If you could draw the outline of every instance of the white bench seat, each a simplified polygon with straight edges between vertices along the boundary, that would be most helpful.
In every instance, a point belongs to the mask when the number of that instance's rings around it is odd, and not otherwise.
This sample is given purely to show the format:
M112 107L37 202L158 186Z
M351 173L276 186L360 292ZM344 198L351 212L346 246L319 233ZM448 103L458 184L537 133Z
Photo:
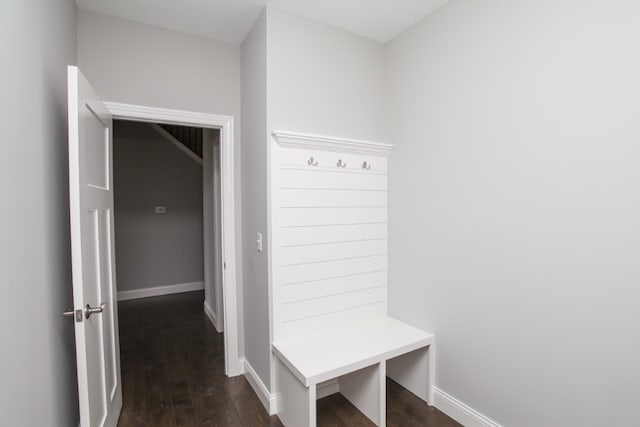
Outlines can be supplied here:
M276 366L280 407L278 413L284 424L290 427L315 426L315 416L316 385L332 379L338 379L341 393L378 425L385 425L385 380L387 373L387 361L405 355L414 354L389 366L390 377L396 375L400 383L430 403L433 375L433 355L427 353L433 342L435 336L387 316L372 316L359 318L337 324L329 324L322 328L311 330L306 335L297 335L292 339L273 342L272 349L279 362Z

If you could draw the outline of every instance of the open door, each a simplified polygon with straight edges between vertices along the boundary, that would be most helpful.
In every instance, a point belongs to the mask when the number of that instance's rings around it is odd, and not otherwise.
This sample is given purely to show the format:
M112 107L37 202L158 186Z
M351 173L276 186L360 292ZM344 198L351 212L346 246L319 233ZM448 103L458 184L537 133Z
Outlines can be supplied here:
M209 129L205 128L203 134L203 208L204 256L205 309L218 332L224 332L223 274L221 207L222 203L221 192L220 135L218 130Z
M122 401L115 279L113 191L112 166L112 117L88 82L75 66L68 66L69 159L70 211L73 289L74 308L64 314L74 317L79 397L80 427L116 426L122 405Z

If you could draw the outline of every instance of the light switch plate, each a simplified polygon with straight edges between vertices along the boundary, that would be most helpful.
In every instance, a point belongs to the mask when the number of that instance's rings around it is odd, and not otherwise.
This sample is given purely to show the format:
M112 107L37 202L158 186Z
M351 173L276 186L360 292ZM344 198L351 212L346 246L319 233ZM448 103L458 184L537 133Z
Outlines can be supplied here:
M262 252L263 248L262 233L257 233L256 246L256 248L258 252Z
M164 206L155 206L154 211L157 214L166 214L167 210L168 209Z

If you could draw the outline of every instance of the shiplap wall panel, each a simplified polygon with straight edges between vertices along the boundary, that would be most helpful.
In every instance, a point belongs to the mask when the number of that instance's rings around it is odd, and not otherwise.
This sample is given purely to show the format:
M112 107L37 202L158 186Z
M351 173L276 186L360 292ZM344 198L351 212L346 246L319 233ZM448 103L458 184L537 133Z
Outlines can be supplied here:
M305 226L324 226L346 224L362 224L387 223L387 207L332 207L330 208L281 208L280 214L285 228Z
M388 269L388 264L387 255L373 256L350 258L336 261L322 262L298 265L286 266L280 265L282 282L284 286L295 283L300 283L309 281L327 279L344 276L354 275Z
M372 240L318 244L301 246L283 247L282 250L281 264L284 266L329 261L341 258L352 258L360 256L387 255L387 239L378 239Z
M387 158L380 156L374 156L369 154L339 153L328 151L324 151L300 149L286 149L281 152L279 166L285 168L289 167L312 166L307 163L313 156L315 168L331 170L335 170L338 159L347 165L344 169L353 170L362 170L362 165L365 160L370 172L386 172L388 163Z
M280 191L280 199L281 207L334 207L338 206L347 207L387 207L387 194L386 190L374 191L342 190L337 189L329 190L318 190L308 191L308 189L302 188L300 189L286 189Z
M281 169L281 184L283 188L306 189L311 191L315 189L334 189L357 190L375 190L373 191L387 190L387 175L382 173L370 173L358 171L322 170L313 168L308 170L290 169Z
M383 316L387 314L387 303L386 299L377 303L356 307L350 307L347 309L313 317L291 321L286 323L282 322L277 329L277 336L281 336L282 338L299 336L308 334L312 331L320 331L333 328L339 328L345 322L351 322L355 318L360 318L365 319L378 316Z
M388 237L388 227L387 223L378 223L374 224L342 225L329 226L284 228L277 230L282 248L290 247L341 242L364 241L369 240L384 239Z
M284 286L282 290L282 299L283 303L289 303L294 302L331 295L336 295L385 286L387 285L387 274L386 269L374 272L348 276L325 280L314 281Z
M328 322L372 312L386 312L388 260L387 249L388 220L387 163L388 146L365 143L352 143L344 145L331 143L329 148L315 144L319 149L307 149L305 144L292 148L288 145L273 144L271 152L271 245L274 337L298 333L319 322ZM305 142L314 139L305 137Z
M386 301L387 295L387 290L386 286L381 286L374 288L350 293L335 295L330 295L293 303L284 303L282 307L283 311L283 322L285 323L333 313L349 309Z

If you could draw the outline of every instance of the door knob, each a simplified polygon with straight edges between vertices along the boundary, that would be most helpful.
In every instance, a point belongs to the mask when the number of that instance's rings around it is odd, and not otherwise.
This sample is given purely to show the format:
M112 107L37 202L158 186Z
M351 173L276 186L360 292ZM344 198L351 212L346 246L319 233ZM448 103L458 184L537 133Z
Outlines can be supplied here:
M99 307L91 307L88 303L86 306L85 311L85 315L86 319L89 319L92 314L97 314L102 313L106 305L105 303L101 303Z

